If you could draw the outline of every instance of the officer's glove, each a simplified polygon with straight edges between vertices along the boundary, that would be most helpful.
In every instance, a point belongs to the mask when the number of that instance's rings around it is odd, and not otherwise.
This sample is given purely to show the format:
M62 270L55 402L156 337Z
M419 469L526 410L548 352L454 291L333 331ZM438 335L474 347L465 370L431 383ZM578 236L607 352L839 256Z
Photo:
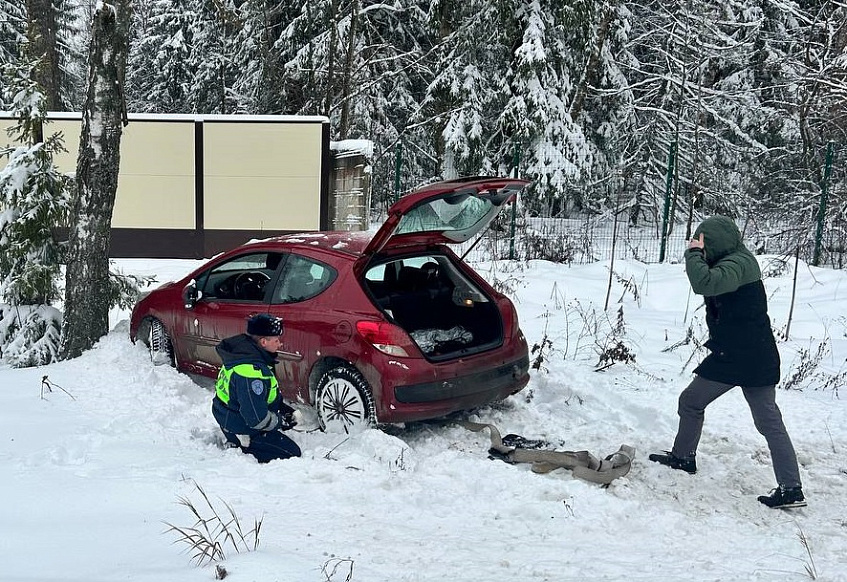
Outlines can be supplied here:
M280 414L280 422L278 430L283 431L289 430L293 428L297 425L297 421L294 417L294 413L292 411L291 413Z

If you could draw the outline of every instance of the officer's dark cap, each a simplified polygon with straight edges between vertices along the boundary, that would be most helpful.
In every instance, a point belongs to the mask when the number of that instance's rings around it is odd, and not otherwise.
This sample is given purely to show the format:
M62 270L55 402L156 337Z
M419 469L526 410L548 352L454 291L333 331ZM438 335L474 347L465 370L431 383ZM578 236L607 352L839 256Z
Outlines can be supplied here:
M247 321L247 334L260 337L270 337L282 335L283 330L282 319L265 313L254 315Z

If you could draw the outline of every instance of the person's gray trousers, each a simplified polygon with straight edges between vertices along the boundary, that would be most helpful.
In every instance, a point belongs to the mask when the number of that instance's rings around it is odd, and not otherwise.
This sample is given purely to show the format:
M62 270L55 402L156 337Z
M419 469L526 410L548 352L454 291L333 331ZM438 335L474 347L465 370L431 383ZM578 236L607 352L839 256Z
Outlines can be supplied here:
M781 413L775 401L775 385L760 387L742 387L743 393L749 405L756 428L765 438L769 447L777 483L785 488L802 486L795 451L782 419ZM701 435L704 418L704 410L711 402L732 389L735 385L725 384L696 376L689 386L680 394L678 412L680 418L678 432L671 452L675 456L682 458L693 456L696 452Z

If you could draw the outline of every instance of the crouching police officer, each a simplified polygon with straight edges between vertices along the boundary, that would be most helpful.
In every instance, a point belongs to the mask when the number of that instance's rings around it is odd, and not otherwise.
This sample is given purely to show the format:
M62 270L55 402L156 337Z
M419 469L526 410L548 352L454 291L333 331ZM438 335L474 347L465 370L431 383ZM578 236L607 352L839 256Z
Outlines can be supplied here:
M216 392L212 405L212 413L230 444L255 457L261 464L276 459L284 459L301 455L301 451L295 442L281 432L296 425L293 417L294 409L283 402L278 390L278 381L274 373L276 353L280 346L282 327L281 319L265 314L259 314L248 319L246 333L221 340L216 349L223 362L216 384Z

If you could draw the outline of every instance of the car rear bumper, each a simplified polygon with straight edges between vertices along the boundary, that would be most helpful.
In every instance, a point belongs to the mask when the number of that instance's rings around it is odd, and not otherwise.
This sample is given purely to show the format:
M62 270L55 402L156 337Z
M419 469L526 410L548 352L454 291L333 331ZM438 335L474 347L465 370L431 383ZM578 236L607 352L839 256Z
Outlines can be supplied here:
M475 408L502 399L523 389L529 381L529 362L528 355L524 355L515 360L481 371L440 380L398 385L391 388L383 382L383 392L379 400L377 415L380 422L404 422L429 419L447 415L453 412Z
M528 374L529 361L528 356L516 361L485 371L448 380L395 387L394 392L396 401L406 404L411 404L470 397L474 395L506 392L512 394L516 382Z

